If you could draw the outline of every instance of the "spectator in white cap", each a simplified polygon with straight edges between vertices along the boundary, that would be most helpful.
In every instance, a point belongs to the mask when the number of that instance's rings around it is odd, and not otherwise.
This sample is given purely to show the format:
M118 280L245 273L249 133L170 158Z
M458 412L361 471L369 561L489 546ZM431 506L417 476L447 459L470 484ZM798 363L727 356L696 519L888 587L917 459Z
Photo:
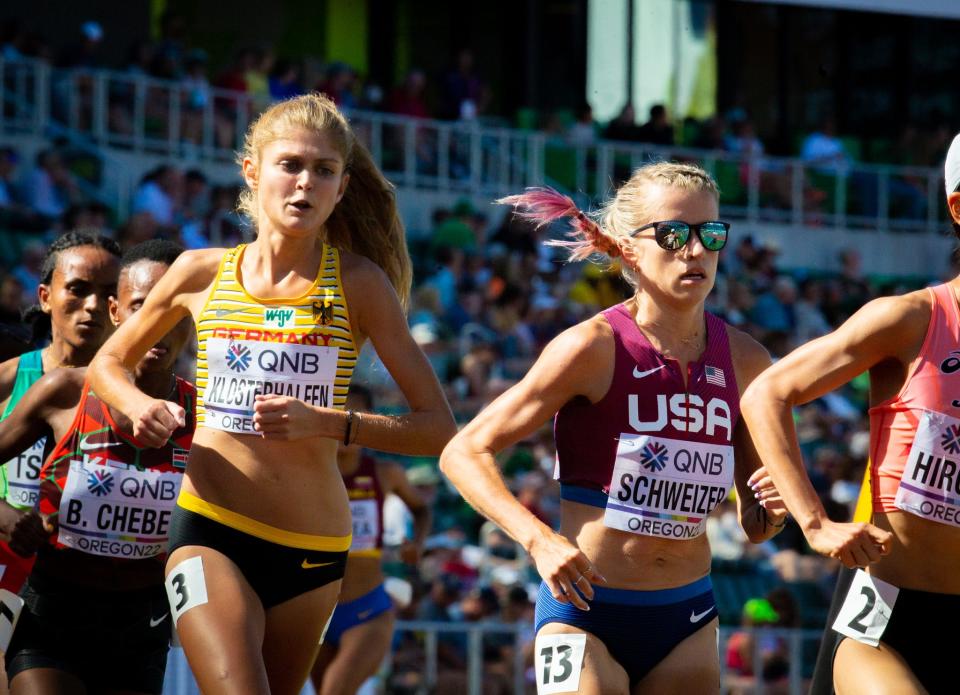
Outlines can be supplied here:
M960 501L953 473L940 473L954 465L960 446L960 362L957 347L960 337L960 274L949 282L897 297L882 297L866 304L834 332L803 345L760 375L746 391L740 404L762 460L813 550L841 561L848 569L841 575L811 690L815 695L890 692L910 694L956 691L952 647L932 629L931 616L943 625L960 621L960 574L956 570L960 549ZM804 468L791 413L793 408L826 395L868 370L870 375L870 476L872 523L838 523L829 518ZM956 235L960 235L960 141L957 135L948 151L944 169L947 202Z

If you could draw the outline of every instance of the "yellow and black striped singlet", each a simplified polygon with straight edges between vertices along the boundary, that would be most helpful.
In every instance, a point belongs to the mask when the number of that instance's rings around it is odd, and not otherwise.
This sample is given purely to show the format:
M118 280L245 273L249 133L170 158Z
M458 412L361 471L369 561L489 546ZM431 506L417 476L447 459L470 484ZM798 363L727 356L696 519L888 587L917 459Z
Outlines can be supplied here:
M198 349L196 383L198 391L197 425L238 433L253 433L253 406L255 394L270 393L292 396L309 404L344 409L350 381L357 358L357 348L350 328L349 315L343 292L339 250L323 243L321 263L314 284L298 298L261 299L248 294L237 277L245 245L228 250L221 261L213 287L197 321Z

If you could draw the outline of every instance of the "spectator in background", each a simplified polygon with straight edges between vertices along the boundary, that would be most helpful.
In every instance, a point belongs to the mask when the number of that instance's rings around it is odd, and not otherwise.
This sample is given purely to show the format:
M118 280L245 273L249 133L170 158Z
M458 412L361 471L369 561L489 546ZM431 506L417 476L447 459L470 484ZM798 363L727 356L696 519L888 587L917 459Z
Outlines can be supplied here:
M825 335L830 332L831 327L820 308L823 295L822 283L812 279L806 279L800 285L800 295L794 305L796 322L794 338L797 344L803 344L815 338Z
M104 34L103 29L99 22L90 20L83 23L80 28L80 41L67 46L60 54L57 66L64 68L97 68L102 67L101 44Z
M204 219L211 207L209 186L206 175L199 169L189 169L183 177L183 201L181 213L181 218L188 221Z
M455 66L446 73L441 82L441 98L440 117L448 119L470 120L483 113L486 107L486 91L483 84L475 72L474 65L474 54L470 49L462 48L457 54Z
M254 112L258 113L267 108L272 101L269 85L269 75L273 65L274 57L272 51L268 46L252 49L250 62L245 66L244 79L246 86L246 90L253 100L252 104Z
M623 107L618 115L613 120L609 122L603 133L603 137L608 140L632 142L639 142L641 138L640 128L636 124L635 110L632 104L628 102Z
M22 324L22 311L30 302L24 291L24 287L18 278L11 274L4 274L0 280L0 324Z
M720 150L726 148L728 135L726 121L721 115L715 114L702 124L698 133L692 144L695 147L703 149Z
M31 298L36 297L41 278L41 267L47 252L47 245L37 239L26 244L23 249L20 263L13 268L10 274L21 284L26 297Z
M420 118L429 118L431 114L425 98L425 94L427 83L425 74L422 70L414 69L409 72L401 85L394 89L388 98L386 110L395 114Z
M853 162L841 139L837 136L835 120L832 115L826 115L821 119L818 129L808 135L804 140L801 147L800 158L805 162L814 166L816 171L827 174L846 173Z
M300 81L300 65L295 61L286 58L277 60L273 67L268 81L270 97L274 102L295 97L304 93L304 89Z
M357 107L357 99L354 91L356 87L356 73L352 67L342 62L333 62L327 68L326 79L318 86L318 90L330 97L342 111L347 112Z
M592 106L584 101L577 110L574 123L570 127L567 133L567 140L572 145L591 145L595 143L597 138L597 134L596 125L593 120Z
M756 633L751 629L734 632L727 643L726 664L730 673L734 676L729 695L739 695L754 692L756 676L759 671L765 684L765 693L785 693L789 690L777 689L771 690L770 683L783 679L789 671L789 645L781 638L763 631ZM767 598L751 598L744 603L741 619L741 625L746 628L777 627L780 623L781 617ZM759 651L761 659L760 665L754 664L755 643L760 640Z
M182 197L183 179L181 173L174 167L170 165L160 165L146 174L141 180L140 184L134 194L132 205L132 214L146 213L150 215L157 224L163 227L169 227L173 225L179 213Z
M59 218L71 203L79 199L79 190L73 174L67 169L59 152L52 149L42 150L37 156L35 166L27 176L24 189L28 204L33 210L50 219Z
M638 141L657 145L670 146L674 144L674 134L673 127L669 120L665 106L661 104L655 104L650 108L649 115L649 119L644 125L639 128L638 135Z
M24 231L44 231L47 227L47 221L28 206L21 203L20 190L14 185L16 168L20 158L13 147L1 147L0 152L0 225L9 227Z

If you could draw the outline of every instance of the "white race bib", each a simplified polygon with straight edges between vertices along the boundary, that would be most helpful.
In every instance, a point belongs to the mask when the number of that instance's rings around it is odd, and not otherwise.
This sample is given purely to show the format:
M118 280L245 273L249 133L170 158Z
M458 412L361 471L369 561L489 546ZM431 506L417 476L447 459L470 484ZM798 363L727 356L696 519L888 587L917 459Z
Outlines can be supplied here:
M19 509L31 509L35 507L39 497L39 477L46 440L45 436L17 456L11 459L5 465L8 484L8 490L6 500L10 505Z
M586 634L554 634L542 635L538 634L535 640L535 668L538 695L548 695L554 693L573 693L578 692L585 648Z
M375 498L359 500L351 500L350 504L352 520L353 536L351 547L351 551L371 550L376 548L380 530L377 506L377 502Z
M855 640L874 647L878 646L880 640L888 624L899 593L898 587L873 577L861 569L857 571L840 611L833 625L833 630Z
M728 445L708 444L643 435L623 433L620 438L603 521L608 527L639 534L672 539L690 539L701 535L705 529L707 516L726 497L733 483L734 462L733 447Z
M206 604L208 600L208 596L203 567L202 557L194 556L183 561L174 567L165 579L165 587L175 628L183 613L195 607Z
M208 372L207 383L203 393L203 404L206 411L204 426L239 433L255 433L253 426L254 401L256 394L276 394L296 398L310 405L332 407L339 350L336 346L301 344L243 339L209 338L206 342ZM288 333L276 332L281 337Z
M164 472L74 460L70 465L60 504L58 541L62 544L91 554L128 559L152 557L166 551L170 519L183 477L180 472Z
M915 438L907 459L894 502L896 508L927 519L960 527L960 420L941 413L925 411L919 421Z

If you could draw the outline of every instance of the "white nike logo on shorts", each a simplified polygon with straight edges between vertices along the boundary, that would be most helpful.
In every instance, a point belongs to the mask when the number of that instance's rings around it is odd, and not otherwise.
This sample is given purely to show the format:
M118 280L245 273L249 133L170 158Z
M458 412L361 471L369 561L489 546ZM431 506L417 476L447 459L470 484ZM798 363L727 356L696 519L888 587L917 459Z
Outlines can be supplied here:
M698 622L712 611L714 607L712 606L701 613L698 614L691 610L690 622L694 623Z
M644 371L638 371L638 367L634 367L633 374L634 378L640 379L645 377L653 373L658 371L667 365L660 365L660 366Z
M158 619L150 618L150 627L152 628L157 626L161 624L168 617L169 613L166 613Z

